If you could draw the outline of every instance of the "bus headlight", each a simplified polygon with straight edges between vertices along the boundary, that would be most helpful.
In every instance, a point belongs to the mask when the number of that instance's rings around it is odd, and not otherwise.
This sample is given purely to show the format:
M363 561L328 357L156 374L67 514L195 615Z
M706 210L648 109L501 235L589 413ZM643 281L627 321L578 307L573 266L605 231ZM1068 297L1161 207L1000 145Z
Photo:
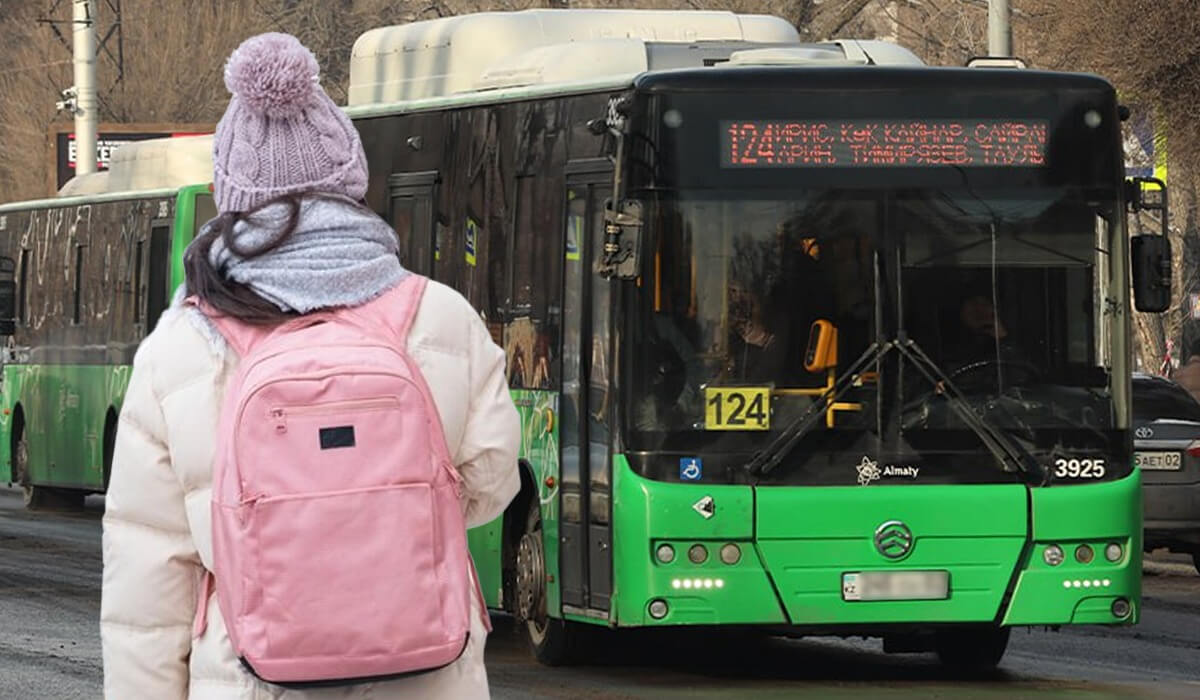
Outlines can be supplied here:
M1046 564L1050 566L1058 566L1064 561L1065 557L1063 550L1059 545L1048 545L1043 552L1043 558Z
M1123 547L1117 543L1109 543L1105 549L1105 556L1108 561L1115 563L1119 561L1123 558Z
M705 562L708 557L708 550L701 544L696 544L688 549L688 557L691 562L695 564L700 564Z
M674 561L675 557L675 549L669 544L664 543L658 546L656 550L656 557L662 564L668 564Z
M1082 544L1075 549L1075 557L1078 562L1084 564L1088 564L1092 562L1094 558L1094 551L1090 545Z
M741 551L737 544L733 543L727 543L720 549L720 557L723 563L730 565L736 564L740 561Z
M657 619L662 619L668 614L668 606L665 600L659 599L654 599L649 605L649 612L652 618Z

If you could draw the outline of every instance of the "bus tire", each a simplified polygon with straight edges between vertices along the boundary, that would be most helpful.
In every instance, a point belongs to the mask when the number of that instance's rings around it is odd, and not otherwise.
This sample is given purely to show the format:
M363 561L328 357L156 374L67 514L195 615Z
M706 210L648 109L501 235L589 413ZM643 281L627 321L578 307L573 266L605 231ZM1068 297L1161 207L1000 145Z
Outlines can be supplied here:
M583 631L577 624L548 615L545 591L546 574L539 499L533 498L530 503L524 529L517 548L515 599L515 613L518 627L534 655L540 663L550 666L568 665L579 659Z
M13 471L15 480L22 490L24 507L29 510L38 510L48 506L49 494L46 488L32 485L30 481L29 469L28 440L23 429L13 442L12 451Z
M977 626L939 630L935 637L935 650L940 661L944 665L951 668L968 671L985 671L993 669L997 666L1005 653L1012 628L992 625Z
M83 508L85 495L82 491L66 490L30 484L28 443L27 432L23 429L13 444L12 455L14 475L22 490L24 506L30 511L54 509L74 510Z

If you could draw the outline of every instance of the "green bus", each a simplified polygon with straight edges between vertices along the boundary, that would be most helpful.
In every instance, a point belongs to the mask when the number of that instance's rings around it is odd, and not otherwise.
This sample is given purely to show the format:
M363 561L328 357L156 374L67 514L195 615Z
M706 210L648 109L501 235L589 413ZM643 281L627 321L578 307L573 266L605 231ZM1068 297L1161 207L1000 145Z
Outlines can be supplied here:
M887 651L936 651L948 665L990 666L1000 662L1012 626L1133 625L1140 615L1141 493L1130 437L1131 273L1138 311L1161 311L1170 299L1169 250L1164 236L1127 236L1126 211L1166 205L1123 176L1119 107L1111 85L1094 76L1003 68L932 68L894 44L851 40L808 44L781 18L706 12L541 10L459 16L373 30L357 39L351 57L348 111L362 138L372 174L366 202L396 229L405 266L458 289L472 302L507 355L510 386L521 415L521 492L501 518L468 533L489 607L513 613L539 661L569 664L606 628L757 629L769 633L883 637ZM17 320L3 385L5 424L26 491L103 487L106 412L117 411L132 348L147 328L135 289L164 294L179 282L178 257L211 203L202 185L164 195L172 274L165 282L131 283L141 247L119 268L69 241L48 256L57 280L16 272ZM1 215L50 217L44 204L0 208ZM67 350L105 349L104 362L67 362ZM114 325L87 337L71 311ZM23 311L27 285L43 316ZM4 257L23 251L8 237ZM48 322L60 336L34 334Z
M198 227L215 213L208 185L179 185L112 192L94 188L90 193L0 206L0 275L12 290L0 296L8 326L0 386L0 450L6 474L0 478L21 486L27 507L76 507L88 492L102 492L108 481L117 420L136 348L169 303L170 292L183 280L182 252ZM148 142L129 146L131 152L160 149L166 144ZM114 163L115 175L120 177L123 163ZM108 180L107 171L97 179Z
M358 38L351 59L348 109L364 141L372 175L367 201L397 229L406 265L463 291L507 351L510 384L523 416L521 463L524 488L503 519L470 533L489 604L515 613L538 659L553 664L577 658L591 627L748 627L791 634L880 636L889 650L934 650L948 664L994 666L1003 655L1011 627L1136 623L1140 609L1141 493L1130 438L1131 271L1140 311L1162 311L1170 293L1165 236L1126 237L1126 209L1166 205L1125 182L1120 135L1123 115L1110 84L1096 76L1032 71L992 59L988 67L934 68L892 43L857 41L804 44L783 19L722 13L532 11L454 17L374 30Z

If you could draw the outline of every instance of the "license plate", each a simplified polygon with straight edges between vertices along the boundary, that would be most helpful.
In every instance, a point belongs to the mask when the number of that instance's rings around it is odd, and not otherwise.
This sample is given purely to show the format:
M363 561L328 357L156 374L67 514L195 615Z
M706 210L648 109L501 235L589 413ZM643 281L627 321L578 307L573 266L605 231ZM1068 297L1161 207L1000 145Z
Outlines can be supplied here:
M846 601L940 600L948 598L949 590L949 571L905 571L903 572L854 572L844 573L842 577L842 598Z
M1153 452L1139 451L1134 453L1135 466L1145 470L1180 470L1182 466L1182 453L1175 451L1161 451Z

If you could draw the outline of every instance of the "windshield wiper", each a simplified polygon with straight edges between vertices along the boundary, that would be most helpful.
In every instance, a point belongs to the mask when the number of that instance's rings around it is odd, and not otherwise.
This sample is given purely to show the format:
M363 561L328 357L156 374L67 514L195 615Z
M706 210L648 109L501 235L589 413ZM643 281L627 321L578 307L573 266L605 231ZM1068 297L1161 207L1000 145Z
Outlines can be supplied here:
M939 387L954 411L981 440L994 457L1003 465L1005 471L1020 472L1036 479L1041 486L1048 483L1049 472L1017 441L1013 440L982 419L965 399L963 394L939 366L933 362L916 342L902 332L895 345L903 357L907 358L935 388Z
M768 474L776 468L804 435L810 431L818 419L824 415L829 404L834 403L855 385L860 373L865 367L877 362L895 348L895 344L890 341L881 344L875 341L864 352L835 383L831 388L815 400L808 408L782 431L777 438L760 451L746 464L745 469L749 474L761 476Z
M1047 483L1049 472L1018 442L1011 439L980 418L958 388L938 365L930 359L916 342L901 332L896 341L874 342L835 384L831 389L820 396L774 440L746 464L745 469L750 475L765 476L775 469L795 446L816 424L830 403L835 402L854 386L861 371L868 365L876 363L894 349L910 361L935 388L940 386L954 411L981 440L989 451L1001 464L1005 471L1023 473L1043 485Z

